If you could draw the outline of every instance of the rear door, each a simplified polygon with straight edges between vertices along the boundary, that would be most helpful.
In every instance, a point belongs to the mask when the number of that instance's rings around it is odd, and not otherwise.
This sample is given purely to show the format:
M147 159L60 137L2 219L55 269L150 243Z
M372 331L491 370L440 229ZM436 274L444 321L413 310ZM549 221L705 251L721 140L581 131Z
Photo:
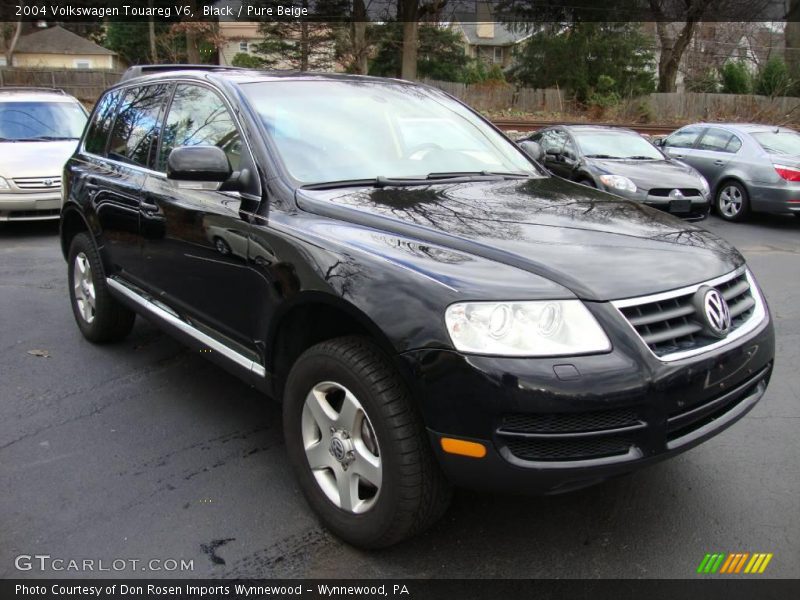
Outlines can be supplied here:
M147 173L147 167L155 151L160 119L167 88L164 84L115 90L103 98L85 139L80 168L82 172L77 179L84 188L78 193L90 199L99 222L103 241L113 270L132 280L139 280L144 276L141 258L141 241L139 225L140 195Z
M742 142L736 135L724 129L716 127L709 127L699 139L693 153L692 165L705 177L713 190L729 162L741 148Z
M248 262L248 250L251 225L242 209L243 195L253 198L260 198L254 162L227 103L215 90L200 83L177 83L168 109L154 170L147 178L144 187L141 219L144 238L144 261L148 269L148 289L214 336L221 336L220 341L247 356L253 351L254 329L259 308L257 297L257 275ZM219 192L217 184L171 180L166 177L166 162L170 152L179 146L214 145L224 149L233 170L250 169L250 188L241 192Z

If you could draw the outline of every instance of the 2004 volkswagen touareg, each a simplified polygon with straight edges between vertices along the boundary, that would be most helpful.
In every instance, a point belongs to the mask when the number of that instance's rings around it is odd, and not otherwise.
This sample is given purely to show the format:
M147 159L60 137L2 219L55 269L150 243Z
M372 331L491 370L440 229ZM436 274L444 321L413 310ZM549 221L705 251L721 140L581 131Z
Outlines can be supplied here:
M387 546L427 527L444 512L451 484L547 493L572 490L644 466L694 446L740 419L763 396L773 366L774 334L766 302L739 252L713 234L645 206L550 176L479 115L440 91L406 82L351 76L279 74L230 69L139 69L100 98L77 150L65 167L61 241L68 264L71 301L78 327L94 343L121 339L131 330L135 312L147 317L282 402L287 454L309 503L329 528L351 543L366 547Z

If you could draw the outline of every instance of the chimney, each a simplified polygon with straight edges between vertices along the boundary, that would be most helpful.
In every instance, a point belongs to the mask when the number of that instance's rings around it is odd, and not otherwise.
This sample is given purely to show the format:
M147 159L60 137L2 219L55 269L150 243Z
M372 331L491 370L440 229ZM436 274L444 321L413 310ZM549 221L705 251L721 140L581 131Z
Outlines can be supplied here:
M495 34L494 31L494 24L489 0L476 0L476 35L480 38L493 38Z

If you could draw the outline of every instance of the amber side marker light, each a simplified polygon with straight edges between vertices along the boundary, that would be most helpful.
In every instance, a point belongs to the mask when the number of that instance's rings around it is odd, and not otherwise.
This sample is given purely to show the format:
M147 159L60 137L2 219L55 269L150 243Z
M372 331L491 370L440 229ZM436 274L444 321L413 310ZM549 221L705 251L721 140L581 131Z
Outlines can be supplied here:
M453 454L476 458L482 458L486 456L487 451L485 446L479 443L451 438L441 438L440 442L443 450L448 453Z

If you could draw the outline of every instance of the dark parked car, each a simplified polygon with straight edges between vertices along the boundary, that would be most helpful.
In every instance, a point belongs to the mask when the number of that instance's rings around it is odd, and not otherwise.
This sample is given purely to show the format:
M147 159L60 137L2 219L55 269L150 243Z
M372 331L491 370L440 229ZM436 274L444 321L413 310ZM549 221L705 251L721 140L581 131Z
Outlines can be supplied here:
M616 194L674 214L689 220L699 220L706 217L710 208L709 187L702 175L692 167L670 158L639 134L629 129L602 126L575 125L553 127L540 130L521 142L523 149L557 176Z
M715 208L720 217L730 221L742 221L750 211L800 215L800 134L785 127L755 124L717 123L699 123L686 126L657 142L669 155L693 166L706 177L713 193Z
M125 79L100 98L79 147L66 166L61 241L68 268L70 298L78 327L91 342L118 341L129 332L138 312L282 403L287 457L308 500L326 526L351 543L370 548L392 544L429 526L446 510L451 483L500 490L556 493L580 488L677 454L722 431L749 411L764 394L773 366L774 334L766 303L741 254L715 235L648 207L548 175L481 116L438 90L406 82L360 77L196 68L177 71L138 68L146 74Z

